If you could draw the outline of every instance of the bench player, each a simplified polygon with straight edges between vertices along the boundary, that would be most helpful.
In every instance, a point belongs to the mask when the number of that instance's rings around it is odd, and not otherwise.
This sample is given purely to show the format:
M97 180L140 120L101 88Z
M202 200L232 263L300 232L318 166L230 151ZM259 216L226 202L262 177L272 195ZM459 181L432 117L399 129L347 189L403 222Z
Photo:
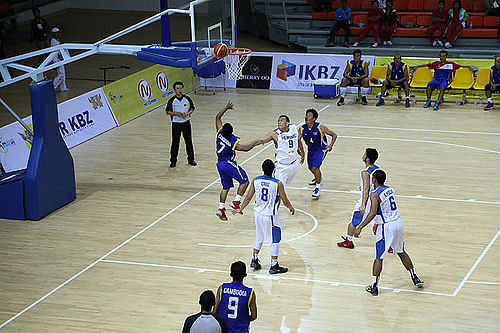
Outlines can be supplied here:
M343 76L340 87L340 97L337 106L341 106L345 104L344 100L345 94L347 90L347 86L352 86L361 87L362 99L361 99L363 106L368 104L366 97L369 90L369 82L368 78L369 74L368 63L361 59L362 54L361 50L358 49L353 51L353 60L348 61L346 67L344 71Z

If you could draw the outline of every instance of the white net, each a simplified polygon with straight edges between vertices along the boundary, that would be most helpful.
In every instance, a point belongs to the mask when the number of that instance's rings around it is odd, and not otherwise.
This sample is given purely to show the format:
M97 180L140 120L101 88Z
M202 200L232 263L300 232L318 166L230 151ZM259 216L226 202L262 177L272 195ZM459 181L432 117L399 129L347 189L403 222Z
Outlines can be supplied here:
M231 80L238 80L243 78L242 72L245 65L249 59L251 51L247 49L242 50L231 50L231 52L228 56L224 57L224 61L227 69L228 77Z

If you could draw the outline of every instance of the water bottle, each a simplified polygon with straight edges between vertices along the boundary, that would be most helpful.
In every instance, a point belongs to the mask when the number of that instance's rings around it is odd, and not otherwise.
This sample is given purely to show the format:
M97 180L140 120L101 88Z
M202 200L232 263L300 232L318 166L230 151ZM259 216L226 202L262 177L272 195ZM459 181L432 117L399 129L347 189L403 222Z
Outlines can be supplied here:
M394 97L394 103L398 103L399 101L398 97Z
M479 103L482 104L483 102L483 98L480 98Z
M474 101L474 107L477 107L477 101Z
M417 104L417 100L415 98L413 101L414 104Z
M472 29L472 22L469 23L469 28Z

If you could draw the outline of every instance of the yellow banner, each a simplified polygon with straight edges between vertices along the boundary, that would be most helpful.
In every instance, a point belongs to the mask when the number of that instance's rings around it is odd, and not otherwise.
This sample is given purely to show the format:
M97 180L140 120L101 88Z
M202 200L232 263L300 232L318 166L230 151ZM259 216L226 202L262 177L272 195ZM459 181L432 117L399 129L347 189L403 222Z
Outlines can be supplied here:
M494 65L494 59L457 59L449 58L446 60L450 60L455 62L458 64L468 66L472 65L481 68L489 68ZM411 67L417 65L429 63L439 59L439 57L433 58L404 57L401 61ZM383 57L377 56L375 62L375 66L385 66L392 62L393 62L393 57ZM467 96L475 96L484 97L484 91L476 90L467 90L466 92ZM409 89L416 95L421 96L426 94L424 89ZM461 95L461 91L451 90L445 95L450 95L456 97ZM380 88L374 88L372 93L376 93L380 92Z
M184 84L184 91L188 92L199 86L199 78L194 79L192 68L179 68L164 66L158 64L144 70L114 82L103 87L104 91L117 120L120 125L125 123L167 102L170 97L174 94L172 86L177 80Z

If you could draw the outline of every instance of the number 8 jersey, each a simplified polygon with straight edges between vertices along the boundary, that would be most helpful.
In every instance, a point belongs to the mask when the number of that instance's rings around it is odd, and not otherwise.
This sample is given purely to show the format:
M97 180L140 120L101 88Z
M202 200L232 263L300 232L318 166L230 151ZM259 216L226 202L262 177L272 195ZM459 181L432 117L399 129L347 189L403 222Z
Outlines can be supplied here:
M255 196L255 202L254 213L262 215L269 216L276 215L277 211L276 207L279 201L278 186L279 180L275 178L266 176L259 176L254 180Z
M377 210L377 217L375 221L376 224L383 224L395 221L399 219L399 214L396 203L394 190L388 186L381 186L376 188L375 192L379 195L381 201Z
M250 318L249 307L252 296L254 298L252 288L247 287L240 282L234 281L231 283L223 283L221 289L220 302L218 314L225 319L228 326L229 332L236 333L245 333L249 332Z

